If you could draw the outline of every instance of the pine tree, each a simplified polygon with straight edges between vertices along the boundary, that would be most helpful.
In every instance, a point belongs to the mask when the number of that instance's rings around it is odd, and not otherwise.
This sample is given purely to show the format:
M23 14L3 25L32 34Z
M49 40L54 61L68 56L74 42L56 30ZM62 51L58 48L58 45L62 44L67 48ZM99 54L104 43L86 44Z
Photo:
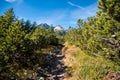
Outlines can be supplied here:
M98 6L103 12L107 13L110 17L115 19L116 20L120 22L120 1L118 0L99 0L99 5Z
M5 12L3 17L4 17L5 24L4 27L8 27L16 18L14 12L13 13L13 8L8 9L6 12Z

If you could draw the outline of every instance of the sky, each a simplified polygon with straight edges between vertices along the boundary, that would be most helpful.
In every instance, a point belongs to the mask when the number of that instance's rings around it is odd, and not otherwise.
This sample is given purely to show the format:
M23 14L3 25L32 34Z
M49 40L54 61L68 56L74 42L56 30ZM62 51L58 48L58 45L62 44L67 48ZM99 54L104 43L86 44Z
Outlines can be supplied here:
M60 25L66 29L70 27L69 26L73 27L77 26L77 20L80 18L84 20L88 19L86 18L90 16L95 16L96 13L98 9L97 6L97 0L0 0L0 15L2 15L7 9L12 8L14 9L14 12L16 16L18 16L19 19L30 20L32 22L37 22L37 24L44 23L46 23L50 25L57 26L55 25Z

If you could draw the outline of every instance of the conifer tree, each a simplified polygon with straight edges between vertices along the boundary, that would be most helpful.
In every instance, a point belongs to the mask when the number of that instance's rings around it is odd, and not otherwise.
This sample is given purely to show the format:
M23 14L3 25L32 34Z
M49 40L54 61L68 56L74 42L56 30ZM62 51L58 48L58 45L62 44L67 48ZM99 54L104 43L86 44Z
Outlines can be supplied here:
M118 0L99 0L99 5L98 6L102 11L106 13L112 18L120 22L120 1Z

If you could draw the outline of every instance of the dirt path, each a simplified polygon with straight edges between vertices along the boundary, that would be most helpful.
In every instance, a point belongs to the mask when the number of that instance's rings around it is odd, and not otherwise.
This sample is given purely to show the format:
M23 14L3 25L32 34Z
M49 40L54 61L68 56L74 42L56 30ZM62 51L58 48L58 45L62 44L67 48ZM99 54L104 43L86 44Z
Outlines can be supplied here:
M66 66L64 64L64 60L63 62L64 54L63 56L62 51L63 45L58 45L56 49L54 51L49 57L48 55L49 60L49 64L51 65L47 66L46 70L47 68L48 72L47 76L45 80L64 80L65 76L65 70Z
M75 46L69 46L71 47L64 45L66 46L64 46L60 44L61 45L58 45L56 49L49 55L48 54L47 59L50 61L48 63L50 64L46 67L44 67L43 71L40 71L42 75L39 75L41 76L45 78L45 79L40 79L40 77L36 80L40 80L38 79L42 80L70 80L68 76L67 77L67 72L65 71L67 67L71 67L71 65L72 67L74 60L75 62L73 53L79 50L80 49Z

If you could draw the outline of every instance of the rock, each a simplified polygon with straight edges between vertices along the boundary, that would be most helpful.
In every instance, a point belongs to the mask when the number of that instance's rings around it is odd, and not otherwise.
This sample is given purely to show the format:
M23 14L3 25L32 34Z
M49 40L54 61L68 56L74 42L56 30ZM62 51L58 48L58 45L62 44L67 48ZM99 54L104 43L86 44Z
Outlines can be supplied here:
M120 71L119 71L115 73L111 72L108 72L106 78L106 80L120 80Z
M40 77L36 80L45 80L44 77Z

